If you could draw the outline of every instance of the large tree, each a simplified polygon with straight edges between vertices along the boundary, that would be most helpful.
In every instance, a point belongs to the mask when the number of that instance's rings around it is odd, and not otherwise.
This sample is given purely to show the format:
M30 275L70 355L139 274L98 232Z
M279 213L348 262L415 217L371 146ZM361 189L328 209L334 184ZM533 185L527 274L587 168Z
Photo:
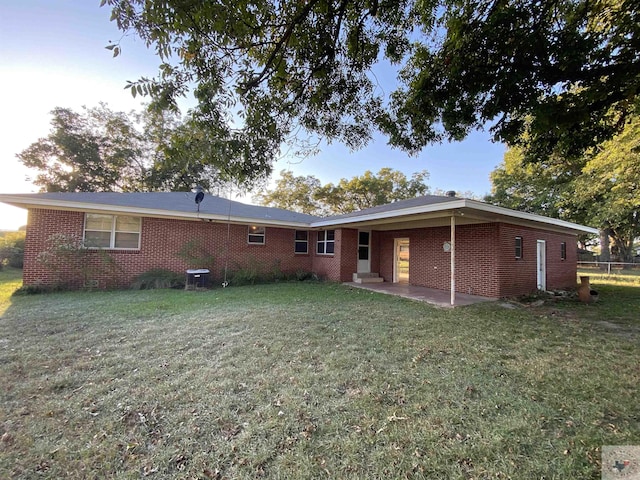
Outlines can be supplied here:
M44 191L186 191L199 184L207 190L214 191L234 179L233 164L221 163L216 150L218 144L208 139L208 133L189 117L183 120L176 113L149 108L127 114L110 110L104 103L94 108L85 108L79 113L67 108L57 108L52 111L51 130L48 136L35 142L17 156L24 165L36 171L32 182Z
M51 131L49 135L35 142L16 156L25 166L38 172L32 181L44 191L70 191L74 192L99 191L123 191L139 189L144 180L144 166L140 163L141 153L141 138L127 115L120 112L112 112L104 104L90 109L85 108L82 114L67 108L55 108L52 112Z
M142 114L144 136L147 147L147 163L146 188L150 190L187 191L198 185L213 193L226 188L237 177L233 171L234 165L226 161L221 163L217 150L218 142L210 140L208 132L202 130L199 125L189 116L182 120L169 112L147 109Z
M429 192L429 187L424 183L428 176L427 171L415 172L409 180L402 172L388 168L382 168L376 175L367 170L363 175L354 177L350 179L341 179L336 186L330 183L322 187L316 192L315 196L331 214L342 214L386 204L396 201L424 195Z
M578 222L587 221L582 212L578 212L570 207L575 199L575 180L581 173L585 161L568 163L557 157L553 156L544 161L533 163L526 161L523 149L516 147L511 147L506 151L502 162L490 175L492 186L492 193L484 199L488 202L516 210L531 213Z
M322 206L315 197L316 193L322 186L320 180L313 176L294 176L293 172L289 170L282 170L280 173L280 178L276 180L274 189L270 190L268 189L261 193L256 194L253 198L256 202L262 205L275 207L307 214L316 215L322 213Z
M367 171L361 176L356 176L350 179L343 178L335 185L330 183L323 186L319 180L312 176L294 176L291 171L283 170L280 178L276 182L275 188L254 196L254 200L263 205L272 206L315 215L330 215L343 214L418 196L424 195L429 192L429 187L424 183L428 176L427 171L415 172L410 179L402 172L388 168L382 168L377 174Z
M369 140L377 128L387 134L391 144L414 153L432 141L464 138L469 131L490 124L495 139L515 145L528 129L527 153L540 159L555 151L572 159L620 131L630 113L639 110L638 89L640 82L640 4L635 0L542 0L538 1L468 0L242 0L101 0L112 8L112 18L123 32L138 34L160 57L159 77L129 83L133 94L151 94L159 103L171 105L193 85L198 104L193 115L225 148L218 149L236 164L237 175L247 182L268 173L281 144L302 130L357 148ZM379 85L378 65L389 65L399 73L396 86ZM119 55L124 45L112 44L107 47Z
M636 117L624 130L621 134L602 144L586 164L581 175L575 179L575 197L576 209L588 212L592 223L600 228L602 232L612 239L611 251L625 262L632 262L635 253L633 244L640 236L640 118Z
M503 163L491 173L492 193L486 201L510 208L592 225L600 229L603 260L608 260L609 237L613 243L613 251L624 261L632 261L634 240L640 236L640 118L634 117L621 133L572 162L564 162L560 157L552 155L543 162L533 164L526 161L523 151L517 147L507 150Z

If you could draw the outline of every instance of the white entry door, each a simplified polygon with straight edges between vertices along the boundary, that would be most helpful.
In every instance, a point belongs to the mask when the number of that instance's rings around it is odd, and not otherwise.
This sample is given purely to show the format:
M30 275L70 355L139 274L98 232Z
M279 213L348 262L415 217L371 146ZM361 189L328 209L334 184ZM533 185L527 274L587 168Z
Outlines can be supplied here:
M543 240L537 240L537 286L538 290L546 290L546 242Z
M357 273L370 273L370 238L371 236L369 231L359 231L358 236L358 256Z

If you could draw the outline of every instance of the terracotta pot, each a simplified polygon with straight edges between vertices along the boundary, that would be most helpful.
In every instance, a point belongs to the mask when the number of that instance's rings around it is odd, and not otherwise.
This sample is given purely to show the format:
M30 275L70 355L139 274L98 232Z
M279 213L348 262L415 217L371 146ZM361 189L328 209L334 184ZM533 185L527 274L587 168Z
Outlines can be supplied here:
M580 279L581 283L577 290L579 299L584 303L590 303L594 302L597 298L597 292L591 289L590 284L590 276L581 276Z

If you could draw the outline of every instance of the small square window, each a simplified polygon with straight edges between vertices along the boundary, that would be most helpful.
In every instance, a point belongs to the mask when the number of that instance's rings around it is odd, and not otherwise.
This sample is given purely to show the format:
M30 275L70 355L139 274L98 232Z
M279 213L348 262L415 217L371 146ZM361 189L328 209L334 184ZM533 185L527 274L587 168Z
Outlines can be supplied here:
M523 258L523 241L522 237L516 235L515 240L515 259L519 259Z
M308 231L296 230L295 233L295 244L294 249L295 253L304 254L308 253Z
M257 226L252 225L248 227L248 244L265 244L265 227Z
M327 230L318 232L317 247L317 254L333 254L335 246L335 230Z
M565 260L567 259L566 242L562 242L560 252L561 260Z

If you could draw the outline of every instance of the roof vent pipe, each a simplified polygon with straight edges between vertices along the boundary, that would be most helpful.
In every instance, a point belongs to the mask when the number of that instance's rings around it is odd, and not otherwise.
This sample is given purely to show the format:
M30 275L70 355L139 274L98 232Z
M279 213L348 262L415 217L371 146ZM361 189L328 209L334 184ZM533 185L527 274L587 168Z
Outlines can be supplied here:
M454 197L456 196L456 192L452 190L448 191L444 194L448 197Z

